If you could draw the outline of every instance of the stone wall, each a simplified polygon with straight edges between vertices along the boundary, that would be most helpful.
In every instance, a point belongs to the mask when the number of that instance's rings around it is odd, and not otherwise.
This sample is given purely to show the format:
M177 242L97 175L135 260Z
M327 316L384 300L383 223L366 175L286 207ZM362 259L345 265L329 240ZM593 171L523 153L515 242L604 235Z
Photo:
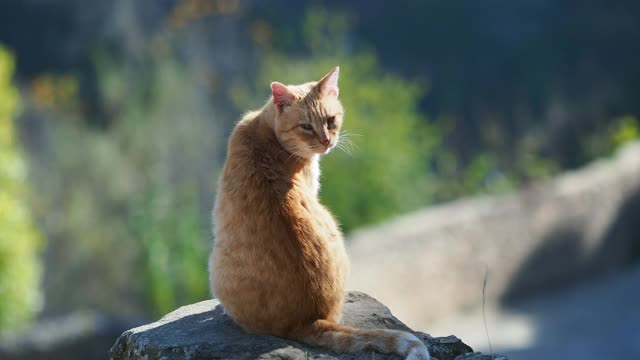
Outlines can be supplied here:
M481 303L484 273L488 270L487 300L503 302L560 287L624 266L637 256L640 242L640 142L623 147L613 158L595 162L585 167L533 185L521 191L500 196L466 199L419 211L380 225L358 231L349 237L352 266L350 289L366 291L384 302L410 325L426 328L430 322Z

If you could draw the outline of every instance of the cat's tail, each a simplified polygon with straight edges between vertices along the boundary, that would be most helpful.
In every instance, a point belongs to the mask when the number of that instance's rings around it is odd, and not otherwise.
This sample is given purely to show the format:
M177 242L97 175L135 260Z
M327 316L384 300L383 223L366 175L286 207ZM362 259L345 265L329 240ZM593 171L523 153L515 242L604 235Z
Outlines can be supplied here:
M426 346L415 336L407 332L392 330L362 330L324 320L317 320L312 323L298 328L292 332L292 338L311 345L326 347L336 352L349 353L356 353L366 349L374 350L383 353L395 353L399 355L404 356L406 360L429 360L430 356Z

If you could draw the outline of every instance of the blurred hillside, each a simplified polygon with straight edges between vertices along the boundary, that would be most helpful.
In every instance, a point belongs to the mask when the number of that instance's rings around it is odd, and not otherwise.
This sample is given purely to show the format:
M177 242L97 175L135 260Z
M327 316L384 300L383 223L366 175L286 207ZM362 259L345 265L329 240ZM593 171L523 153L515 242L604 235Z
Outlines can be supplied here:
M640 68L640 4L633 1L580 1L477 2L397 1L390 7L383 1L316 2L213 0L100 0L89 3L78 0L25 0L0 2L0 42L16 56L13 85L19 89L23 109L13 117L28 169L24 199L47 246L42 252L44 305L42 316L66 313L73 309L95 309L114 314L156 316L185 303L208 298L206 260L211 243L210 218L217 173L225 157L226 137L241 113L261 105L268 98L270 81L293 83L317 79L338 63L342 67L341 96L347 110L345 151L335 151L324 160L322 197L348 231L415 209L472 194L504 192L610 154L621 145L640 137ZM14 234L2 241L21 241Z

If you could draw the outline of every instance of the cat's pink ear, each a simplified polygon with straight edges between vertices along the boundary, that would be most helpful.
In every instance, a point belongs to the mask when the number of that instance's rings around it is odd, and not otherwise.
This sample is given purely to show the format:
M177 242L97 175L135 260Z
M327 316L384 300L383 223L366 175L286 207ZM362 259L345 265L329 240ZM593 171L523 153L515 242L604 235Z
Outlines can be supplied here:
M339 72L339 66L336 66L335 68L321 79L316 86L318 86L322 95L325 96L333 95L338 96L339 92L338 84Z
M277 82L273 82L271 85L272 93L273 97L273 101L277 108L279 112L282 112L284 108L292 103L295 99L295 94L285 85L281 83Z

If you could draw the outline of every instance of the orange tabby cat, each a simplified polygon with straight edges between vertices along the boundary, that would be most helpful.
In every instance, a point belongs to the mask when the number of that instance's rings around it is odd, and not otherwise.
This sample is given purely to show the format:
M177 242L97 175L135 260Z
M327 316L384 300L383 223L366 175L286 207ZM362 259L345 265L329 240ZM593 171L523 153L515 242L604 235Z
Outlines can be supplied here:
M331 214L318 200L319 180L319 156L328 153L337 143L343 119L343 109L338 99L338 66L319 81L296 86L286 86L277 82L271 84L272 98L261 110L248 113L236 126L229 139L227 160L222 173L214 212L215 234L216 241L210 259L210 280L213 291L231 318L248 332L275 335L329 348L338 352L359 352L365 348L387 353L395 352L409 359L429 359L429 354L424 344L410 333L390 330L360 330L339 324L344 297L345 281L350 268L339 226Z

